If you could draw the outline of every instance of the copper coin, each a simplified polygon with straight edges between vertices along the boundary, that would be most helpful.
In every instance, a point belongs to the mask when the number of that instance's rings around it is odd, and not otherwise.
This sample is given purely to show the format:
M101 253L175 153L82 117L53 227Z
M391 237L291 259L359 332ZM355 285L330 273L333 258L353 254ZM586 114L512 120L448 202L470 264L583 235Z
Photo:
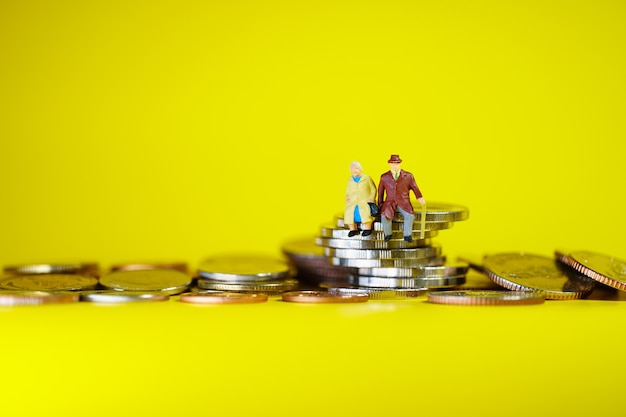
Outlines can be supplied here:
M80 263L48 263L26 264L5 266L3 269L6 274L15 275L53 274L80 274L93 276L97 276L99 271L98 263L93 262L84 262Z
M294 291L283 293L282 296L283 301L303 303L352 303L365 302L369 300L369 293L349 294L346 295L342 294L332 294L326 291L305 290L303 291Z
M622 260L606 255L601 254L588 251L574 251L569 254L568 260L568 264L584 275L594 280L619 290L626 291L626 262Z
M544 303L545 297L539 293L535 292L513 291L475 291L469 290L467 291L446 291L432 292L428 293L428 302L439 304L462 305L523 305Z
M239 304L260 303L268 301L268 295L258 294L227 292L212 292L208 293L202 292L199 293L189 292L180 295L180 301L197 304Z
M79 295L67 292L61 293L54 293L38 291L0 291L0 306L29 305L37 305L51 303L67 303L79 301Z

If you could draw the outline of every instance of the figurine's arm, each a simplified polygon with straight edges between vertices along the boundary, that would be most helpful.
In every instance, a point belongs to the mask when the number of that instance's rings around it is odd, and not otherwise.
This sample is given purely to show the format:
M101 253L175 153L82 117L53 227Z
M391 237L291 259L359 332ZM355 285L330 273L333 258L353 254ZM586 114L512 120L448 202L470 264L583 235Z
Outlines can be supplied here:
M381 177L378 188L378 205L381 207L384 201L385 187L383 178Z
M424 198L423 197L421 192L418 187L414 178L412 174L411 177L411 182L410 189L413 190L418 202L423 206L426 203Z

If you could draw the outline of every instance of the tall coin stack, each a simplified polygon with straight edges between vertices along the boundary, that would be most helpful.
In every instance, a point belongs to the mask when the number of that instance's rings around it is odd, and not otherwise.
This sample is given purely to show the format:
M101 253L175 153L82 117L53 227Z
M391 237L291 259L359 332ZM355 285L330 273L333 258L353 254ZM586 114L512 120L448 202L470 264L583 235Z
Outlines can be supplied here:
M406 297L419 295L430 289L455 287L464 283L470 265L464 262L448 263L440 245L434 244L432 240L440 231L451 228L455 222L466 220L470 216L467 207L443 203L428 203L425 212L425 218L422 219L421 206L414 206L415 216L412 233L413 241L408 243L403 236L403 218L397 214L392 221L392 238L385 242L379 216L374 223L372 234L363 238L361 234L348 238L349 229L345 227L342 215L337 215L334 222L321 226L319 235L314 242L323 248L324 255L330 265L352 268L353 272L341 286L336 282L326 285L332 291L367 290L373 298Z

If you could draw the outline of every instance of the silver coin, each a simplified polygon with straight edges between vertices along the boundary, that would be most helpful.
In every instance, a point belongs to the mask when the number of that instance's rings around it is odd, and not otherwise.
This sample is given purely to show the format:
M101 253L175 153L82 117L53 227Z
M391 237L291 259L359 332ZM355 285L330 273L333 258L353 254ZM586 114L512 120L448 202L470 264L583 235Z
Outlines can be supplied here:
M454 226L454 222L428 222L428 220L425 224L425 231L436 231L448 229L452 228ZM341 228L345 228L346 226L344 221L343 214L337 214L334 222L335 226ZM392 230L403 230L404 225L402 221L392 221ZM382 231L383 229L382 223L378 221L374 221L372 229L375 231ZM421 230L421 222L414 222L412 226L412 231L415 233L419 233Z
M293 273L291 266L287 261L269 256L237 254L212 257L203 261L198 268L198 272L201 277L209 279L225 281L256 281L279 280L290 277Z
M353 295L364 294L369 295L370 300L391 300L413 298L420 297L428 292L427 288L410 289L396 288L379 288L375 287L363 288L328 287L327 291L331 294Z
M348 235L351 230L344 228L340 228L328 225L320 227L320 236L327 238L345 239L356 240L383 240L385 236L383 231L373 231L369 236L363 236L362 231L357 235L350 237ZM403 230L392 231L392 239L403 239ZM426 231L424 234L425 238L431 238L437 236L438 231ZM419 231L413 234L413 236L419 235Z
M424 258L418 259L409 259L405 258L393 259L355 259L330 257L328 259L332 265L339 266L357 268L364 268L375 269L373 268L385 269L389 268L396 269L411 269L436 265L442 265L445 261L445 257Z
M392 267L390 268L359 268L358 273L360 275L388 278L444 278L448 276L463 276L467 274L469 267L468 263L459 262L441 265L429 266L423 266L411 268Z
M327 257L345 258L354 259L421 259L437 257L441 255L441 247L438 245L432 245L418 248L398 249L359 249L323 248L324 254Z
M159 292L146 292L126 291L106 290L102 291L84 292L80 294L80 300L99 303L124 303L131 302L154 301L164 301L169 300L170 296Z
M207 290L214 290L236 292L250 292L267 293L265 292L277 293L294 290L299 286L299 281L294 279L287 279L279 281L242 282L228 282L199 278L197 281L197 285L200 289Z
M316 238L316 243L321 246L326 247L348 249L402 249L429 246L431 245L431 239L425 239L421 240L415 239L411 242L406 242L405 240L393 239L387 242L380 240L360 240L338 239L319 237Z
M0 289L11 290L36 291L67 291L76 290L95 289L98 283L98 279L94 277L89 277L81 275L69 274L33 274L29 275L17 275L4 277L0 279Z
M500 254L489 255L484 258L483 265L486 275L493 281L499 285L513 291L537 291L544 295L546 299L578 299L586 297L593 290L595 281L582 277L577 273L572 273L565 269L555 259L539 255L522 253L504 253Z
M604 284L622 291L626 291L626 262L608 255L587 251L574 251L569 254L567 260L568 264L587 277Z
M348 283L361 287L399 288L416 289L429 288L442 288L458 286L465 282L465 275L453 276L414 278L394 278L384 277L366 276L358 275L348 279Z
M152 270L139 270L117 271L107 274L100 278L100 283L105 287L116 290L144 292L158 292L171 295L178 294L186 291L192 281L190 276L182 272L172 269L154 269Z

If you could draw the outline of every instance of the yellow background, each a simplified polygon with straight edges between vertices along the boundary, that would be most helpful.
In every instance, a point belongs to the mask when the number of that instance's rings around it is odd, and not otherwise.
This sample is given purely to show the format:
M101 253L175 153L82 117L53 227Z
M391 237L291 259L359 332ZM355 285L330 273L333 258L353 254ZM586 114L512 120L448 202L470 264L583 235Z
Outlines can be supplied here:
M357 159L377 182L390 154L399 153L428 200L467 205L471 217L436 238L449 258L512 250L551 255L556 248L587 249L626 258L623 180L625 86L626 5L621 1L202 1L3 1L0 5L0 231L0 265L34 262L95 261L105 268L112 263L142 260L184 260L193 265L209 255L232 251L279 254L282 243L295 237L312 236L341 209L350 162ZM276 302L257 306L200 309L175 303L106 308L84 305L1 310L4 395L11 415L137 414L142 410L158 414L189 412L193 415L404 414L583 414L624 415L616 396L621 365L620 324L626 312L620 302L576 301L507 309L468 309L430 305L416 300L349 306L298 306Z

